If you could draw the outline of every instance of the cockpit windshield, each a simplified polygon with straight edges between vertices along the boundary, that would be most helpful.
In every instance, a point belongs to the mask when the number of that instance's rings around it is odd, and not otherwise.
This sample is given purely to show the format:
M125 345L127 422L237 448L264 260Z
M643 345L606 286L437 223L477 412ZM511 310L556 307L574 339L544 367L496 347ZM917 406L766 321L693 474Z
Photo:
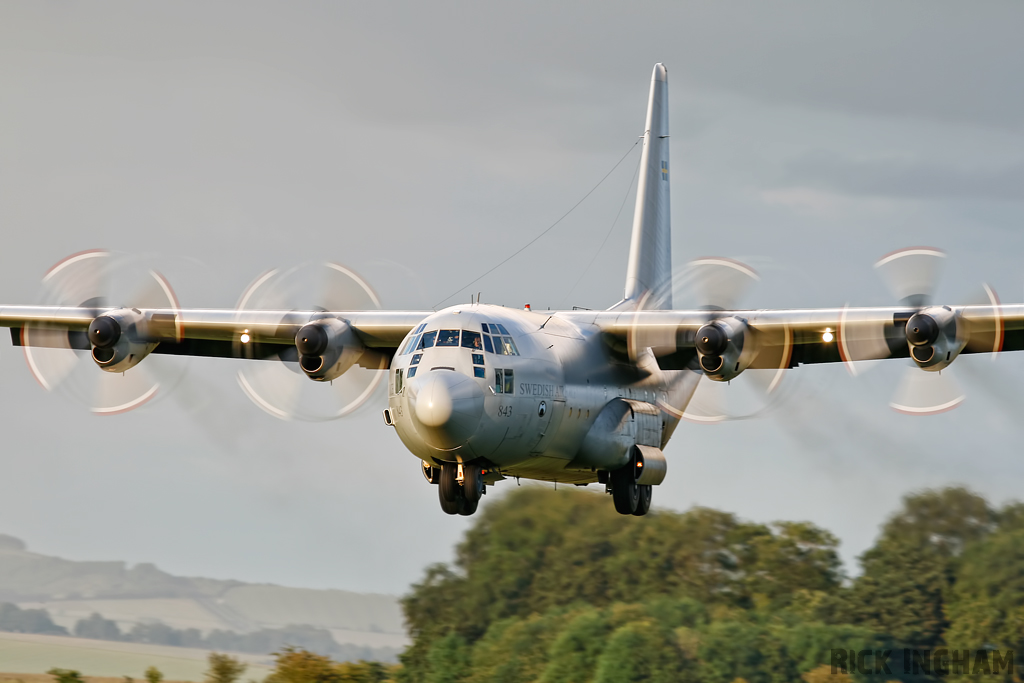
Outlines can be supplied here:
M436 346L440 347L443 346L459 346L460 330L452 330L440 330L437 334Z
M432 331L423 333L420 344L416 347L420 349L425 349L433 347L435 342L435 339L437 335L437 331Z
M435 347L462 347L478 352L484 351L498 355L515 356L520 355L514 340L503 325L483 323L481 327L484 333L469 330L447 329L422 332L423 325L414 330L398 355L403 355Z

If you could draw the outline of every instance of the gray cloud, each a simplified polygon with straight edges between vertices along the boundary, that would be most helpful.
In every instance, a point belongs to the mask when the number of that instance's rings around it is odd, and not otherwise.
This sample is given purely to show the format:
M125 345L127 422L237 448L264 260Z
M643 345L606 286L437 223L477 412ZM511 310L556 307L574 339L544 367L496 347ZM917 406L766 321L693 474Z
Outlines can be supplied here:
M815 153L805 155L791 162L786 168L786 178L791 184L831 190L841 193L899 198L924 199L972 199L977 200L1024 201L1024 162L994 168L974 167L961 168L937 163L930 163L896 158L852 159L833 154Z

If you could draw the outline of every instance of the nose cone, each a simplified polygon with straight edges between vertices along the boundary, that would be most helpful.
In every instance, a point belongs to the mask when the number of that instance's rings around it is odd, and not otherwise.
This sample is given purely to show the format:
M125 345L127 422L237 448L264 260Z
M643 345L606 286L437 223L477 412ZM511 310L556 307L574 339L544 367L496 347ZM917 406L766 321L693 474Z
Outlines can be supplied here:
M455 372L440 370L430 372L419 382L414 400L414 413L422 436L429 445L441 449L453 449L465 443L477 430L483 410L483 393L476 381L469 377Z

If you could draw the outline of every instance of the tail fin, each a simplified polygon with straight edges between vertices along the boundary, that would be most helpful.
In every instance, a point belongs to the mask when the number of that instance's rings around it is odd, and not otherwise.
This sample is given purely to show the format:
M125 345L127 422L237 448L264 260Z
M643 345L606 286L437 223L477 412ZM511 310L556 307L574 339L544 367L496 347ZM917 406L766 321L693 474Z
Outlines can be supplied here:
M672 268L670 206L668 104L667 68L659 62L653 70L642 153L630 250L625 287L625 299L636 305L647 291L658 291L658 302L661 308L671 309L671 272Z

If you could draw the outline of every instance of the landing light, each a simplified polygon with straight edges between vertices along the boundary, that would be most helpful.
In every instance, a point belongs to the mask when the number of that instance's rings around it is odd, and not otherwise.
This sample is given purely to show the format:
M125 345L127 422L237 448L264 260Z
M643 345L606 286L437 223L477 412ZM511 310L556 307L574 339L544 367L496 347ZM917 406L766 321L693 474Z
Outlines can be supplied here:
M834 337L833 332L832 334L831 328L826 328L826 329L822 336L822 340L827 343L833 341Z
M251 338L248 332L248 330L244 330L240 336L240 341L243 345L249 343Z

